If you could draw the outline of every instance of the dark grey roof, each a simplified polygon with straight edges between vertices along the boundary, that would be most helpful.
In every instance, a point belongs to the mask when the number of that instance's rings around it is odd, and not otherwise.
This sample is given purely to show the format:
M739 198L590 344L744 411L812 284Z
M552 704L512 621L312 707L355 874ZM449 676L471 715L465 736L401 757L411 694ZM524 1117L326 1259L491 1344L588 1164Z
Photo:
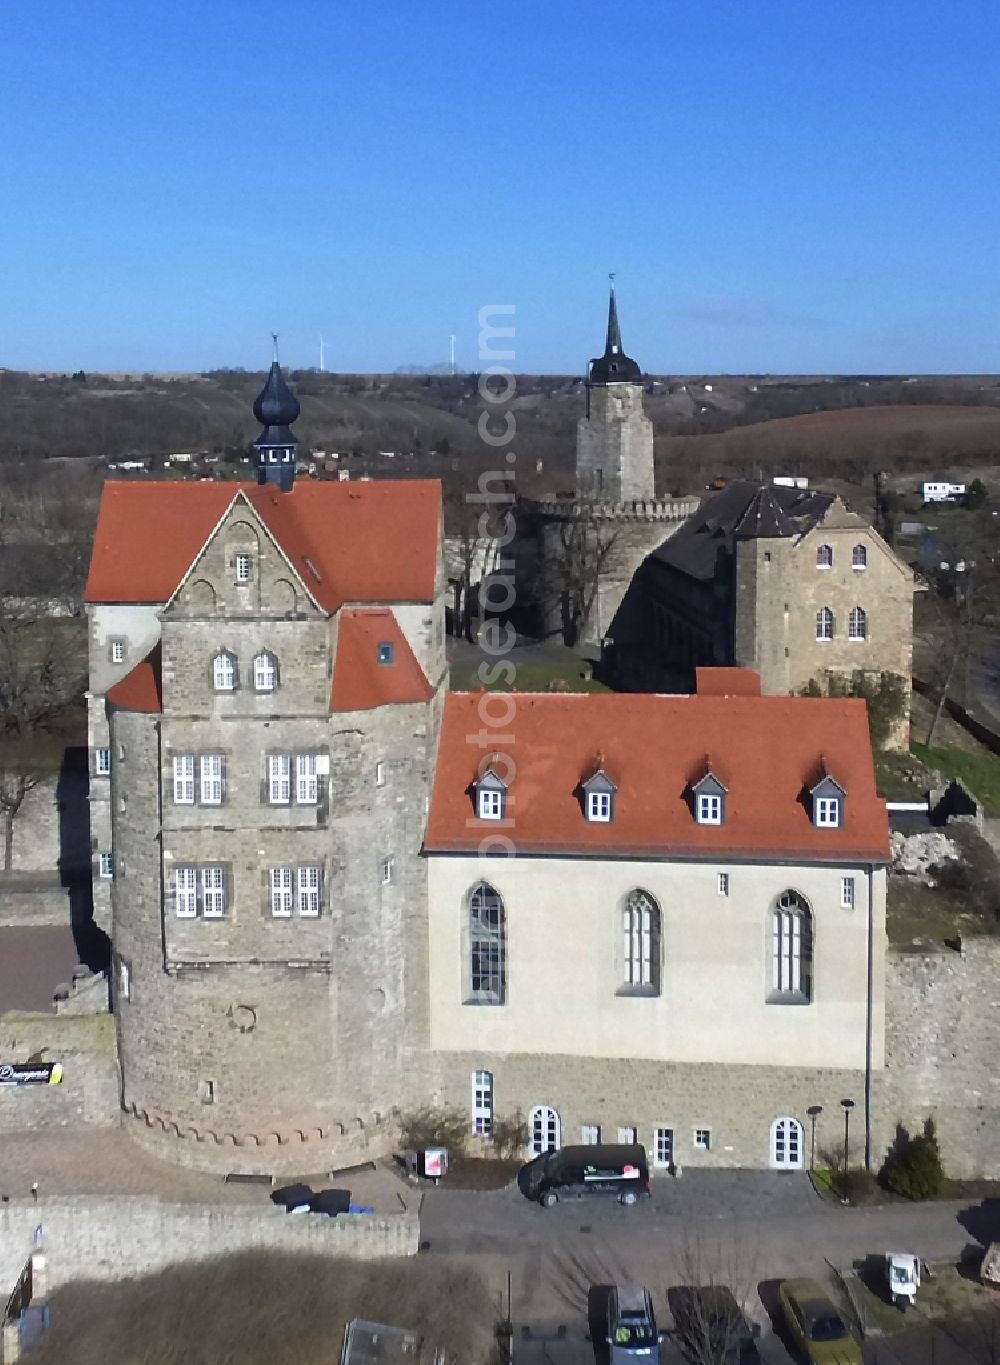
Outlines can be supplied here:
M736 539L789 537L805 533L824 515L833 500L832 495L812 491L734 480L724 489L707 498L695 513L653 553L652 558L672 568L698 579L713 579L720 551L731 556Z
M643 379L639 365L624 353L618 319L615 292L612 284L609 302L609 313L606 345L604 355L591 361L589 374L590 382L595 385L607 385L617 383L639 383Z
M300 414L300 405L286 384L277 359L272 364L265 385L253 404L253 413L263 428L253 444L258 448L287 447L297 445L297 439L289 428Z

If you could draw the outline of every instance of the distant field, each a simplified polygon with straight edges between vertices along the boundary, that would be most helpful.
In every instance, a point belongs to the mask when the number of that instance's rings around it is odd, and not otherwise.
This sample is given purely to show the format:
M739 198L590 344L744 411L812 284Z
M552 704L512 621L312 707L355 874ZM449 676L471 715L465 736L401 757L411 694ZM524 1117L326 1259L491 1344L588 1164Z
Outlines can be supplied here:
M876 453L884 455L888 467L931 468L943 460L971 460L993 455L1000 458L1000 407L945 405L916 405L912 406L877 406L816 412L737 427L719 434L691 437L667 437L658 442L659 451L667 460L700 458L703 466L724 467L756 460L770 468L778 461L836 465L840 461L872 458Z

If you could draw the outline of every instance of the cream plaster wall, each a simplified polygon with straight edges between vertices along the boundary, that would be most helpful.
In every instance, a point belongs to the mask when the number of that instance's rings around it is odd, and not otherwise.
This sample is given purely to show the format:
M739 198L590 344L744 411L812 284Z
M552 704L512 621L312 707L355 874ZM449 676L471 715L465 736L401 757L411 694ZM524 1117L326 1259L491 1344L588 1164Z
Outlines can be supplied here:
M795 1067L864 1068L865 1058L867 963L867 875L861 868L598 860L518 859L431 856L429 862L429 958L432 1050L514 1054L541 1053L583 1057L637 1057L681 1063L722 1063ZM487 880L504 896L507 918L507 1003L503 1006L467 1005L463 932L468 892L480 880ZM809 900L814 916L813 991L809 1005L767 1004L770 964L770 906L785 888L795 888ZM621 996L621 912L625 895L642 886L658 899L663 917L661 994L650 999ZM874 875L875 990L873 1066L883 1066L885 873ZM855 909L841 909L841 877L855 876ZM730 896L718 895L717 876L722 870L730 874Z

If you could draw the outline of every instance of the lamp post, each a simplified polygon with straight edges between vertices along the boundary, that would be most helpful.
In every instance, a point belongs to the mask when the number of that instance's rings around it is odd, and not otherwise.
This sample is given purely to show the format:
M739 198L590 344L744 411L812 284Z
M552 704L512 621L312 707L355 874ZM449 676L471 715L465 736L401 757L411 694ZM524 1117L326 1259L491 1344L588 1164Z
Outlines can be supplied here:
M811 1121L811 1141L810 1164L810 1171L815 1170L816 1121L818 1117L823 1111L823 1106L819 1105L812 1105L806 1111Z
M852 1099L846 1098L839 1101L844 1111L845 1120L844 1141L844 1161L842 1202L848 1202L847 1197L849 1166L849 1126L851 1112L856 1105Z

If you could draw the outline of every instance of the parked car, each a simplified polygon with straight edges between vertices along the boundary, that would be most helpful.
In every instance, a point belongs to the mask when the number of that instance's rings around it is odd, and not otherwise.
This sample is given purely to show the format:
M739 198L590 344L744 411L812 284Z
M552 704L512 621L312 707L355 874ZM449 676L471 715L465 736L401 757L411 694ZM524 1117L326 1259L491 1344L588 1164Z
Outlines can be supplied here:
M611 1365L631 1365L639 1359L656 1359L659 1355L659 1339L650 1294L643 1286L631 1284L613 1286L608 1297L607 1339Z
M791 1335L811 1365L862 1365L862 1354L858 1343L835 1306L817 1283L809 1280L783 1281L778 1292L783 1314Z
M519 1188L526 1197L550 1208L563 1199L609 1195L628 1207L650 1194L650 1180L646 1150L641 1144L597 1144L593 1145L567 1147L539 1156L520 1169L518 1177Z
M735 1297L728 1287L715 1285L703 1287L685 1286L670 1289L668 1298L674 1321L676 1337L692 1360L711 1360L721 1365L760 1365L761 1359L756 1340L759 1335L759 1325L749 1323Z

